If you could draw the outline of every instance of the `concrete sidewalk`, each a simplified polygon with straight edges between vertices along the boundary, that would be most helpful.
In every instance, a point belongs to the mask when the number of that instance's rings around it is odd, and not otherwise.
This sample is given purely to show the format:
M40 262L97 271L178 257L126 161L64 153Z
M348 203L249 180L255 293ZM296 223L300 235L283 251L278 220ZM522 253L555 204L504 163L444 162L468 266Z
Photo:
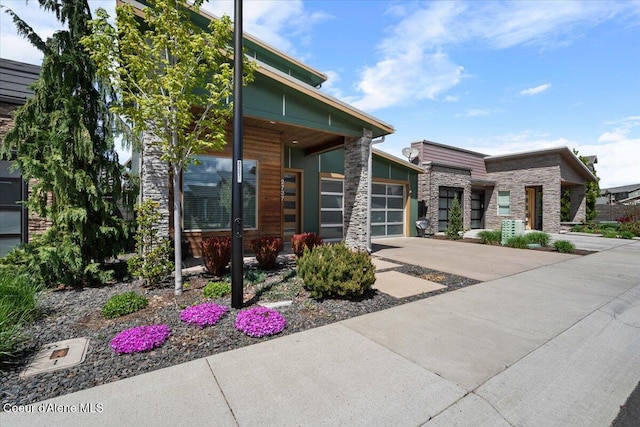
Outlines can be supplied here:
M558 262L405 305L78 392L33 405L33 414L0 413L0 426L111 426L115 425L312 426L392 425L429 426L608 426L640 378L640 241L583 257L569 257ZM94 413L54 412L88 409L91 403Z

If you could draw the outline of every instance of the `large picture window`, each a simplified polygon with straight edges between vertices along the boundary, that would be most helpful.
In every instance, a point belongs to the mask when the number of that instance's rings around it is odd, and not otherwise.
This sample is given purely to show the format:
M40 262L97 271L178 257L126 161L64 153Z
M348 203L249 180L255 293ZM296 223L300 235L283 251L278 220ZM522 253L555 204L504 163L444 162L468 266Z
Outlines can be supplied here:
M231 197L232 175L232 159L203 155L197 157L199 164L191 164L183 174L183 212L184 230L191 231L229 230L231 226ZM257 229L257 160L243 160L243 225L245 229Z

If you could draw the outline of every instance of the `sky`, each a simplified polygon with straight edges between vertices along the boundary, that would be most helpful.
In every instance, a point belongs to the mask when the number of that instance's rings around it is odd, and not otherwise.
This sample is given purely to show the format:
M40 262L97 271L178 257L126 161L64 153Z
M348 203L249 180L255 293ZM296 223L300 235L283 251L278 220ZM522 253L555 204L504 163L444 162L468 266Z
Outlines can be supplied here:
M393 126L396 131L377 147L399 157L413 141L427 140L493 155L563 146L578 150L581 155L596 155L601 188L640 183L640 1L510 1L244 0L243 30L329 76L321 90L346 102ZM17 35L7 13L0 13L0 57L35 64L41 63L41 54ZM53 15L39 10L37 1L0 0L0 4L13 9L44 38L58 29ZM202 7L218 16L226 13L233 17L233 0L211 0ZM113 15L115 0L89 0L92 8L104 7Z

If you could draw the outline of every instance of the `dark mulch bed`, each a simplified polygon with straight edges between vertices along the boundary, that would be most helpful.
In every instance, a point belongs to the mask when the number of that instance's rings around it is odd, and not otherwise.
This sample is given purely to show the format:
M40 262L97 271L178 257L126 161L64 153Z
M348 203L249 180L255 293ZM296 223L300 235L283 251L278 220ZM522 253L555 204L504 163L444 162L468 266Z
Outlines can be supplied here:
M187 306L203 302L202 289L212 277L205 275L197 275L185 278L185 290L181 296L175 296L169 282L162 288L146 289L131 281L116 283L102 287L71 290L47 291L41 299L42 316L27 331L31 336L20 357L12 364L0 363L0 404L23 405L66 394L185 362L257 343L283 335L291 334L406 303L475 284L479 281L394 261L402 266L393 269L447 285L448 288L432 293L397 299L373 290L357 300L316 300L309 297L300 280L293 273L296 264L291 257L284 257L277 271L268 273L265 282L244 286L246 305L270 301L293 300L292 305L279 309L288 321L287 329L275 337L251 338L236 330L233 325L238 310L231 309L216 326L200 329L187 325L179 320L180 311ZM25 378L19 378L32 357L43 345L75 337L89 337L90 341L85 361L75 367ZM148 352L128 355L115 355L109 345L110 340L122 330L136 326L150 324L169 324L172 336L161 347ZM111 296L128 291L138 291L149 298L149 306L141 311L115 319L105 319L101 314L101 308ZM230 297L213 301L230 307Z

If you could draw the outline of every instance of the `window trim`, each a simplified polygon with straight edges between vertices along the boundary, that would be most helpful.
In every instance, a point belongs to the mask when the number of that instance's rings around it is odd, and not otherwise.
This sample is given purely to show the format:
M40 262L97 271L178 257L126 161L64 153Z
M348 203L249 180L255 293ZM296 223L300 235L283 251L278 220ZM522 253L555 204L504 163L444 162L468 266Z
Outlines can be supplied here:
M226 228L218 228L214 229L206 228L191 228L187 229L185 226L185 206L184 199L185 177L185 170L182 174L180 194L182 213L182 226L184 232L195 233L201 233L220 232L231 231L231 226ZM255 187L256 191L255 198L255 227L247 227L243 225L243 229L246 231L254 231L258 230L260 221L259 214L260 211L259 206L260 202L259 193L259 179L260 161L253 159L243 159L243 168L246 161L251 161L256 163L256 183ZM233 161L232 157L210 154L200 154L195 156L197 159L205 157L206 158L214 158L228 160L232 163ZM244 180L244 172L243 174L243 182Z
M504 190L502 191L498 191L497 200L497 215L500 216L510 216L511 214L511 203L510 190ZM506 204L501 204L500 202L501 196L504 197L508 197L508 203ZM502 208L506 207L507 211L506 213L501 213L501 206Z

